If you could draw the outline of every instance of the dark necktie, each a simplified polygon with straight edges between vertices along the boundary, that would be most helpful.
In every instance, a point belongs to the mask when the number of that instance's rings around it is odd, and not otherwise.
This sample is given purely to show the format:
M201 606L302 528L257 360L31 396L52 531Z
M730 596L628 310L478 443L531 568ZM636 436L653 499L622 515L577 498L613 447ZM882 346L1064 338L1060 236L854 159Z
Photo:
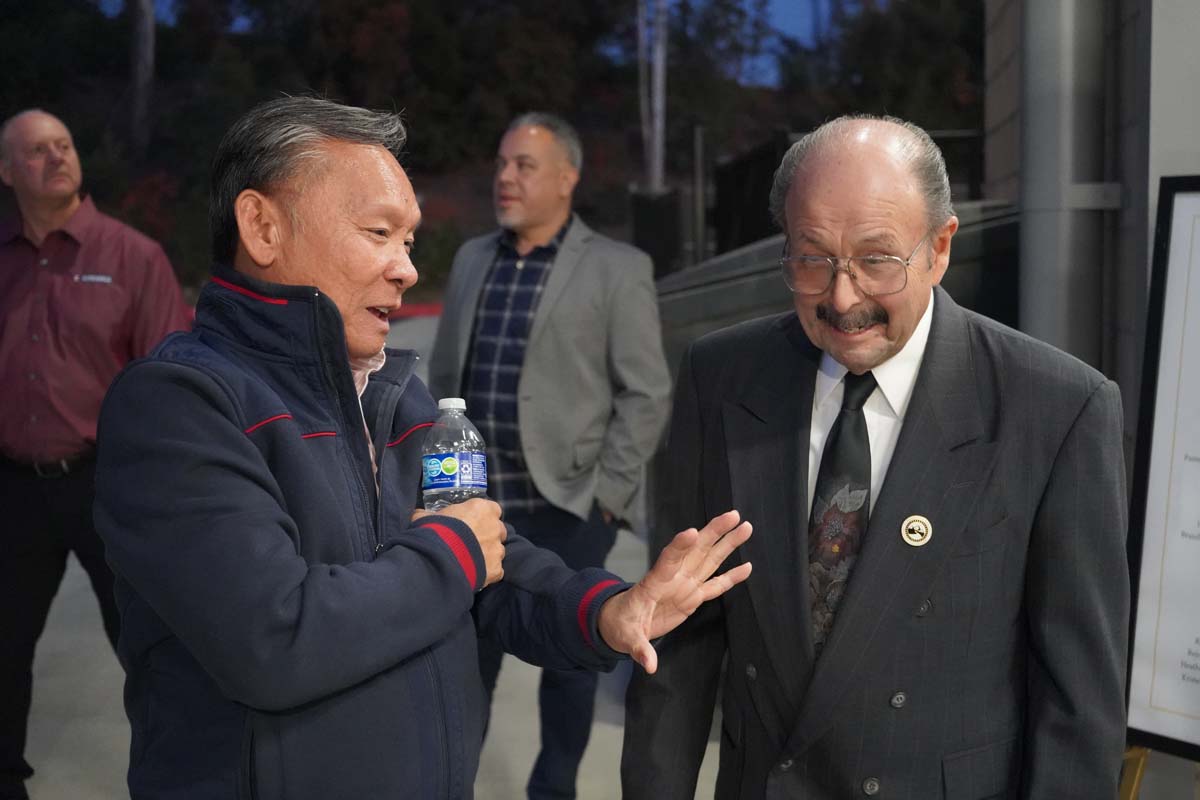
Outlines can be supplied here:
M846 373L842 406L826 440L819 467L810 517L809 534L809 575L814 647L818 655L830 632L838 605L844 593L868 523L871 493L871 460L869 439L862 406L877 385L872 373L868 372L860 376Z

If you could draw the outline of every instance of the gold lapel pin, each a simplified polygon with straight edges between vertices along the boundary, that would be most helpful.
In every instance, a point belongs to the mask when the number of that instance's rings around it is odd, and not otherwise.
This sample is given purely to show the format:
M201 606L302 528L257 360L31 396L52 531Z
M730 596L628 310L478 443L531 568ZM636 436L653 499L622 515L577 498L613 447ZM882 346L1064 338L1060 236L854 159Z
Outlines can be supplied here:
M928 543L932 537L933 527L929 519L921 515L913 515L905 519L901 526L901 537L906 544L915 547L920 547Z

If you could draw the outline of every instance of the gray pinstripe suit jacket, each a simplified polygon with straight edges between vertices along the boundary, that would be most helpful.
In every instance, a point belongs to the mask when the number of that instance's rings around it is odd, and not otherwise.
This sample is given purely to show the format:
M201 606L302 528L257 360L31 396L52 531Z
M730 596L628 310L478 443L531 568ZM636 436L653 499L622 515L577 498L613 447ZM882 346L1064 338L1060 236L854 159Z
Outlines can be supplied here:
M806 576L806 444L819 352L808 342L794 314L756 320L704 337L688 350L677 384L669 452L675 473L666 525L676 531L734 506L756 526L753 538L732 558L755 563L748 582L707 606L659 643L660 669L653 677L638 672L629 688L622 774L625 798L691 798L718 694L723 713L717 798L820 800L872 796L913 800L997 798L1114 798L1124 741L1124 699L1129 591L1125 544L1127 521L1119 391L1102 375L1066 354L962 308L938 288L931 335L907 415L856 566L824 654L814 664ZM930 518L934 536L924 547L909 547L900 537L901 523L912 513Z

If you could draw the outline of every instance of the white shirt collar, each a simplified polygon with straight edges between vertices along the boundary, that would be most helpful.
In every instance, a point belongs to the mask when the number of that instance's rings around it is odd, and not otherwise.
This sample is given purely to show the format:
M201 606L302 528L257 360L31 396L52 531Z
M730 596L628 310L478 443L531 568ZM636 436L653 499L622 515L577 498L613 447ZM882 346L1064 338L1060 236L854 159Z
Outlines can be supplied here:
M382 348L378 353L368 357L358 359L350 358L350 366L353 379L360 401L366 389L370 375L382 368L386 361L386 351Z
M908 341L899 352L873 369L872 373L893 415L898 418L903 418L910 400L931 330L932 314L935 298L931 289L929 302L926 309ZM816 407L824 403L846 374L848 369L827 353L823 353L816 379L814 401Z

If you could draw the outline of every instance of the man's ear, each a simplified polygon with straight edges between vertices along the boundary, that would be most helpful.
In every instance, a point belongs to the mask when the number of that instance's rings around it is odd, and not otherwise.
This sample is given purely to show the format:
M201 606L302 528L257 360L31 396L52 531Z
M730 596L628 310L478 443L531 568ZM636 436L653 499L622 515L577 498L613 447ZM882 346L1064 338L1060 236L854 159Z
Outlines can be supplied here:
M4 156L0 156L0 182L7 186L12 187L12 170L9 157L6 155Z
M951 216L942 227L930 234L929 246L931 254L932 285L939 285L949 265L951 246L951 241L959 226L959 222L957 216Z
M580 175L579 170L571 166L567 166L560 171L560 196L566 198L570 198L579 180Z
M284 232L281 227L284 223L281 209L272 199L254 189L245 189L237 197L233 205L238 230L239 248L258 268L269 268L278 258Z

